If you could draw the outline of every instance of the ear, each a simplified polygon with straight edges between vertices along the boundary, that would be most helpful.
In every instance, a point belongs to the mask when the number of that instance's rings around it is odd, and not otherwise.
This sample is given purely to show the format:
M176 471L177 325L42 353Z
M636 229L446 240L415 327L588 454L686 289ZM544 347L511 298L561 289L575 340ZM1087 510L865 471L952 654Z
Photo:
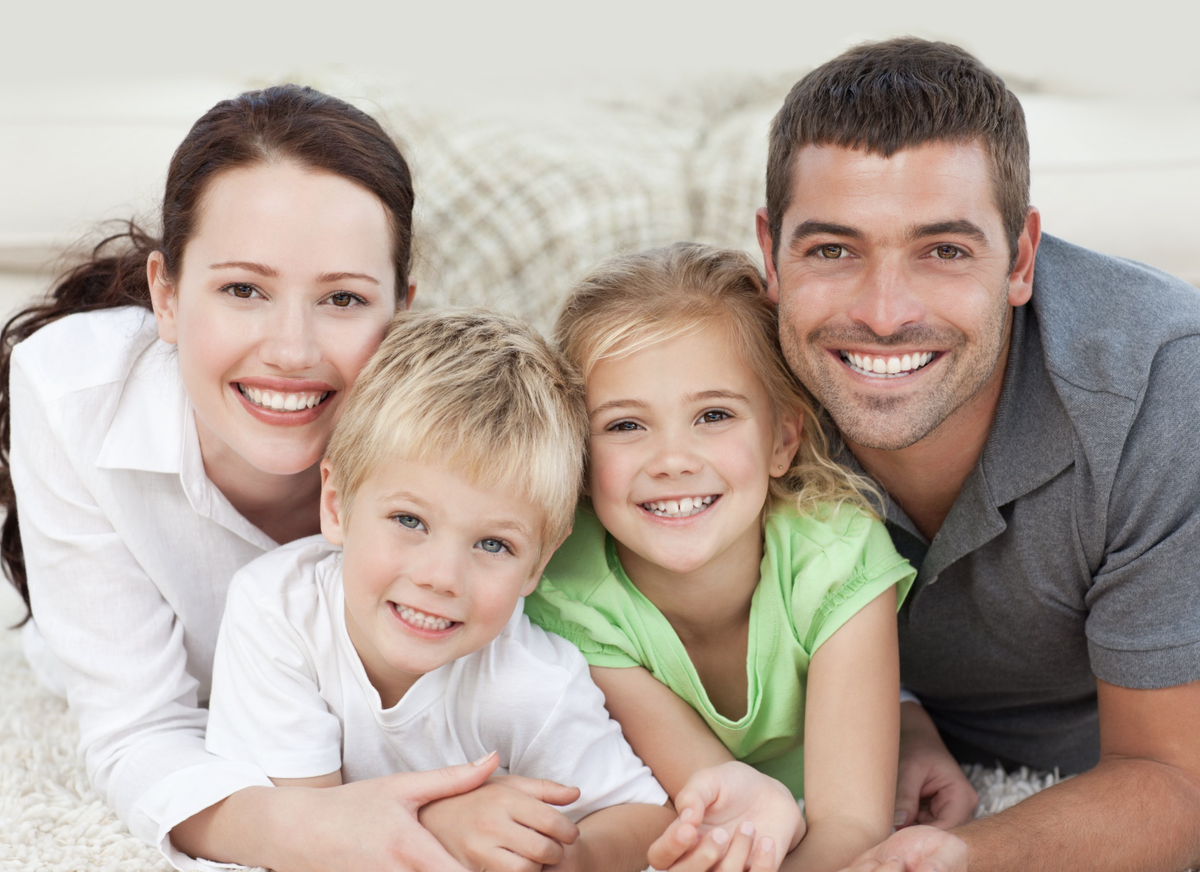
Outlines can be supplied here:
M154 251L148 256L146 268L151 300L158 327L159 336L165 343L176 344L178 333L176 319L176 298L174 287L168 279L164 255L159 251Z
M1025 305L1032 297L1034 270L1038 246L1040 242L1040 213L1036 208L1031 206L1027 214L1025 225L1018 239L1018 248L1017 257L1009 278L1008 300L1010 305L1015 306Z
M544 552L542 557L526 585L521 589L520 596L527 596L533 592L537 585L550 559L562 544L566 537L565 536ZM569 537L570 531L568 528L567 534Z
M790 468L797 452L803 427L803 416L798 415L787 417L780 423L778 437L772 453L770 472L771 477L776 478L783 476Z
M341 499L328 460L322 460L320 464L321 482L320 507L320 516L321 532L328 541L335 545L342 545L345 526Z
M405 311L410 309L417 290L417 284L415 278L410 277L408 281L407 294L402 303L402 307Z
M756 212L756 233L759 245L763 255L765 273L767 281L766 293L772 304L779 305L779 282L774 259L773 244L770 233L768 215L766 207L761 207Z

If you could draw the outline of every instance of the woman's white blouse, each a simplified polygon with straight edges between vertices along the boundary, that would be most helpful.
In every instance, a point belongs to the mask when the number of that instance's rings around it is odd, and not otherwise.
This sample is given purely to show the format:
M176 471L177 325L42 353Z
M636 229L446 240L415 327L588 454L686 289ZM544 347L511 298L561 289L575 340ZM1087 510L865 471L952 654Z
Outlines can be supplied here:
M257 767L225 761L205 752L204 740L213 656L229 583L236 570L277 544L234 509L205 475L192 409L185 396L174 348L160 341L151 312L131 307L73 315L45 327L14 349L11 370L11 466L34 619L25 629L25 651L39 680L66 696L81 730L80 751L95 789L139 838L161 847L173 863L195 865L171 848L167 833L176 824L243 787L271 783Z

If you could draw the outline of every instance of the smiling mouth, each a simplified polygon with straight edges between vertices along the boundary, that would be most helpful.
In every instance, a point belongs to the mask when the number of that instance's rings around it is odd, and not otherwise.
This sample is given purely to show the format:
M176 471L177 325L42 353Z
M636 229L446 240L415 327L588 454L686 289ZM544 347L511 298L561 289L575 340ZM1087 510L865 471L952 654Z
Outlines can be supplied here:
M651 501L639 504L642 509L658 517L675 519L695 516L706 510L718 499L720 495L685 497L678 499Z
M425 613L402 604L392 603L393 609L403 622L417 629L436 632L445 631L460 623L446 618Z
M937 352L921 352L887 357L875 356L842 350L838 352L842 361L855 372L872 378L896 378L910 375L926 366L937 357Z
M251 404L264 409L275 411L303 411L313 408L326 400L333 392L300 392L292 393L264 390L244 385L239 382L235 385L239 391Z

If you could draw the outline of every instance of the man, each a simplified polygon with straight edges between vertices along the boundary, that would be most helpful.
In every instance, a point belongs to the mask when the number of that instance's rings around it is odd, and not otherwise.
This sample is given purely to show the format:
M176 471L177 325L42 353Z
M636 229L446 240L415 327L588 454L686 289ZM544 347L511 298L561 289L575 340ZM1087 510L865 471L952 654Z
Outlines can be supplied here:
M780 339L793 370L826 408L845 445L843 459L870 474L886 491L888 524L898 548L919 568L918 582L900 614L902 679L924 706L905 702L897 822L951 825L967 820L975 798L950 758L1082 773L990 818L956 827L951 836L931 827L904 828L860 859L853 869L1090 870L1177 870L1200 862L1200 432L1200 293L1148 267L1092 253L1040 233L1040 215L1028 203L1028 146L1022 109L1001 80L956 46L903 39L856 48L816 70L794 86L771 129L766 208L757 217L770 294L780 307Z

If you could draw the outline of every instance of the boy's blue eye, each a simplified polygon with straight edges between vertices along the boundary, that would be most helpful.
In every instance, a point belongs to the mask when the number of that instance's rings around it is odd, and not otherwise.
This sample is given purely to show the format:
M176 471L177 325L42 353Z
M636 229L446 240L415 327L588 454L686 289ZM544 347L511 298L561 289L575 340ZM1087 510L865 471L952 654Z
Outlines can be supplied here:
M507 544L502 540L498 539L488 538L479 541L478 546L483 550L489 553L500 553L509 550Z
M393 516L396 521L403 526L409 529L420 529L423 525L420 519L414 516L406 514L398 514Z

